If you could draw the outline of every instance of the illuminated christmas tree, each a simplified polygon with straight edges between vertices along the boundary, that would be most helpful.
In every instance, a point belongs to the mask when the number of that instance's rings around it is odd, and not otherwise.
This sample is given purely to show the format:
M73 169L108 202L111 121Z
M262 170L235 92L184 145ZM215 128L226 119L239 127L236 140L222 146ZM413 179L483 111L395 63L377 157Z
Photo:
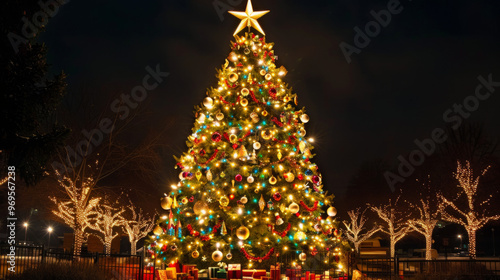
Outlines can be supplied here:
M254 12L249 1L245 12L229 12L242 20L235 33L228 58L217 74L218 86L208 90L201 106L195 106L195 123L187 142L188 151L176 159L180 181L162 201L162 207L169 211L158 221L149 248L159 263L173 261L178 257L183 263L197 264L201 267L214 266L219 262L242 263L244 267L267 267L278 260L278 256L287 256L298 264L304 263L321 251L327 251L333 262L325 264L333 268L343 246L335 222L323 212L332 202L333 195L327 195L323 188L322 177L316 164L312 162L312 139L306 139L306 130L304 124L310 120L304 109L297 109L297 97L283 80L288 71L282 66L277 66L272 43L267 43L264 37L250 32L241 37L237 35L246 27L253 27L264 36L264 32L256 20L269 11ZM327 212L329 216L336 216L336 209L331 205Z

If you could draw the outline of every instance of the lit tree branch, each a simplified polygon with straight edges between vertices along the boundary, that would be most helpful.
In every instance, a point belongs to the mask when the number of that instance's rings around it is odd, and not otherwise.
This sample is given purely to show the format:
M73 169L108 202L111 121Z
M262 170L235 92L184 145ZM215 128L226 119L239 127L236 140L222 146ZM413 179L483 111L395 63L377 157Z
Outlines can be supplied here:
M350 222L344 221L343 222L347 230L345 234L348 240L354 244L356 252L359 253L359 248L360 244L370 238L374 234L382 228L375 226L369 230L365 233L360 233L365 230L364 225L366 222L366 216L364 215L367 209L365 209L362 213L360 208L355 209L357 210L352 210L348 212L350 218Z
M155 225L155 221L154 217L148 217L144 215L141 208L137 213L137 208L130 201L130 205L127 208L131 214L131 220L123 220L121 225L124 232L126 232L129 238L131 245L131 254L134 255L137 253L137 242L141 239L147 236L150 231L151 231Z
M111 246L112 240L120 234L113 229L119 226L123 223L124 219L122 214L126 210L122 207L117 209L112 207L108 205L105 205L97 207L98 216L94 223L89 224L89 228L96 231L102 235L95 235L104 243L106 255L111 253Z
M389 200L389 204L380 206L379 207L371 206L371 210L375 212L379 217L386 224L386 228L381 228L381 231L389 235L390 241L390 249L391 257L395 257L395 247L396 243L406 236L411 230L411 228L405 221L408 217L408 215L404 216L397 212L396 211L396 207L399 197L398 197L393 205L391 200Z
M456 223L464 226L469 236L469 256L474 259L476 258L476 232L489 222L500 219L500 215L487 216L485 208L480 215L475 207L476 207L477 191L480 178L485 175L489 168L489 166L483 170L479 176L475 177L469 161L466 161L466 165L463 165L459 162L457 162L457 170L454 174L455 179L457 180L460 191L457 198L459 198L464 192L467 199L467 205L468 209L463 210L458 207L456 203L449 200L440 193L439 197L442 202L443 219L453 223ZM483 207L488 204L491 197L479 203L479 207Z
M55 197L48 197L57 206L57 210L52 211L53 214L74 230L75 242L73 253L78 256L80 254L81 246L85 238L85 231L89 226L91 222L98 214L95 209L101 199L100 197L90 198L90 191L93 184L92 178L80 179L73 180L66 176L58 176L58 183L63 189L66 199L59 199Z
M420 205L414 205L410 203L411 207L418 209L419 213L418 218L410 220L408 223L411 228L424 236L426 240L426 260L431 260L432 258L431 252L432 248L432 235L433 231L439 220L439 216L441 211L440 209L431 212L430 201L430 197L425 200L420 198Z

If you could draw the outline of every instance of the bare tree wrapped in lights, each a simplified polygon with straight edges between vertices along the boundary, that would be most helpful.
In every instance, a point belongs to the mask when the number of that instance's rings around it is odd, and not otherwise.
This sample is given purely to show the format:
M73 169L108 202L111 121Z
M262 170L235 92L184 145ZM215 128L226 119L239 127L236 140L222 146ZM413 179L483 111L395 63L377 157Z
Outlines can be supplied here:
M458 195L454 200L450 200L441 194L439 196L442 202L442 215L444 220L464 226L469 236L469 256L474 259L476 258L476 232L489 222L500 219L500 215L488 215L484 206L489 204L491 197L479 203L477 201L477 192L480 178L485 175L489 168L489 166L482 170L480 175L475 178L469 161L466 161L465 165L463 165L459 162L457 162L457 170L454 174L455 179L458 181L458 186L461 190ZM462 194L465 194L467 201L467 206L465 209L457 206L457 199L461 197Z
M141 209L137 210L137 208L131 203L127 208L131 214L131 220L124 220L121 225L124 232L128 235L131 246L131 254L134 255L137 253L137 242L141 239L147 236L150 231L152 231L155 225L155 221L154 217L149 217L145 215Z
M431 252L432 248L432 235L433 231L439 220L441 209L437 209L437 211L431 211L431 200L428 196L425 201L422 197L420 200L420 205L416 205L410 204L414 209L418 209L419 214L418 218L413 219L408 222L409 226L415 231L421 234L425 237L426 243L426 260L431 260L432 258Z
M105 254L111 254L111 244L114 238L115 238L120 234L114 229L124 223L126 221L122 215L125 211L124 207L119 208L115 208L109 205L101 205L97 209L98 216L94 223L89 224L89 228L98 232L101 235L96 235L101 241L105 247Z
M67 199L59 199L55 197L48 197L57 205L57 210L53 210L52 213L63 221L67 225L74 230L74 235L75 241L73 251L74 255L80 255L81 247L86 237L86 230L98 214L96 207L101 200L101 197L91 197L91 192L94 185L94 181L91 177L72 179L66 176L58 176L61 174L57 174L59 179L58 180L59 185L63 187L63 191Z
M348 212L350 218L350 222L344 221L343 222L346 228L345 236L346 236L348 240L354 244L356 253L359 253L359 245L368 239L374 234L381 229L379 226L375 226L366 232L360 233L365 230L366 217L365 215L366 209L361 212L361 208L357 208L356 210L352 210Z
M381 220L385 222L386 226L381 228L381 231L389 235L390 241L390 249L391 257L395 257L395 247L396 243L406 236L411 230L411 227L404 221L408 219L408 215L403 214L397 211L397 205L399 198L399 196L393 204L391 199L388 204L379 206L380 207L371 206L371 210L377 214Z

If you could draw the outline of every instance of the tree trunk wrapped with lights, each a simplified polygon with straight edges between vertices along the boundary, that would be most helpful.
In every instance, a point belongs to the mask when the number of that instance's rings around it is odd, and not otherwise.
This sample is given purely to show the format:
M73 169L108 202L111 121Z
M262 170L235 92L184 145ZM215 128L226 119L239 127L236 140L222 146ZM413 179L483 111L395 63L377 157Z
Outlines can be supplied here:
M457 198L450 200L441 194L439 196L442 202L442 214L444 220L464 226L469 236L469 255L472 259L476 259L476 232L489 222L500 219L500 215L488 215L486 206L490 205L491 196L483 201L481 202L477 202L477 192L480 178L485 175L489 168L489 167L482 170L481 175L474 177L472 168L468 160L464 166L459 161L457 164L457 170L454 175L456 180L458 181L458 186L461 190ZM466 201L463 206L459 204L458 199L461 195L465 195Z
M359 254L359 246L365 241L370 238L370 237L381 229L379 226L375 226L363 233L365 229L366 218L365 213L367 209L366 209L361 212L360 208L355 209L357 210L352 210L348 212L350 218L350 222L345 221L343 222L346 228L345 234L347 239L352 242L355 248L355 252Z
M332 203L333 196L323 191L323 180L317 165L312 162L313 139L306 139L305 124L310 120L304 109L297 109L297 95L282 81L288 71L282 66L277 66L273 45L257 34L247 32L244 37L236 35L242 28L238 28L229 55L217 75L219 85L208 90L202 104L195 107L195 120L192 132L187 141L188 151L178 158L179 182L172 186L172 190L162 201L162 207L170 212L158 221L149 248L159 262L169 262L179 258L188 263L197 263L202 267L215 266L219 261L241 263L248 267L266 267L275 262L278 255L287 255L299 262L317 254L319 250L329 250L330 260L336 260L342 251L338 247L346 244L335 229L336 223L325 215L323 209ZM245 13L231 12L249 25L264 33L253 16L259 17L266 12L253 12L250 2ZM182 230L173 231L181 220ZM336 214L333 208L329 213Z
M374 211L385 224L385 226L381 228L381 231L389 235L390 243L390 256L395 258L395 249L396 243L406 236L411 230L411 228L406 221L408 220L408 214L404 214L401 212L397 211L397 205L400 197L398 197L394 203L389 199L389 204L380 206L379 207L371 206L372 211Z
M85 239L85 232L97 215L96 207L102 199L99 197L91 197L91 191L95 183L95 181L90 177L83 179L76 177L76 179L72 179L66 176L62 176L56 172L59 185L63 188L66 199L59 199L55 197L49 197L55 204L58 210L53 210L52 213L63 221L67 225L74 230L74 237L75 239L73 252L75 256L79 256L81 251L81 247Z

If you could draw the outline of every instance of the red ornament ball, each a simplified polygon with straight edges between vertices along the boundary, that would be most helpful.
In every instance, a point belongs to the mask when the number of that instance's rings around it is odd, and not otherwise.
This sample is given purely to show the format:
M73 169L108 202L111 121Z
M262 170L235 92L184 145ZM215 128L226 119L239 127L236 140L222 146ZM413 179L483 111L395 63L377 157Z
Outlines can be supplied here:
M242 175L238 174L235 176L235 180L239 182L241 182L243 178Z
M319 176L315 175L312 177L312 179L313 183L317 184L321 181L320 180Z
M189 202L193 202L194 200L194 196L192 196L189 198Z
M297 177L299 180L303 180L303 178L304 178L302 174L298 174Z
M214 132L211 137L212 141L217 142L219 142L221 139L221 134L218 132Z
M280 201L282 197L280 193L278 192L274 194L273 197L276 201Z

